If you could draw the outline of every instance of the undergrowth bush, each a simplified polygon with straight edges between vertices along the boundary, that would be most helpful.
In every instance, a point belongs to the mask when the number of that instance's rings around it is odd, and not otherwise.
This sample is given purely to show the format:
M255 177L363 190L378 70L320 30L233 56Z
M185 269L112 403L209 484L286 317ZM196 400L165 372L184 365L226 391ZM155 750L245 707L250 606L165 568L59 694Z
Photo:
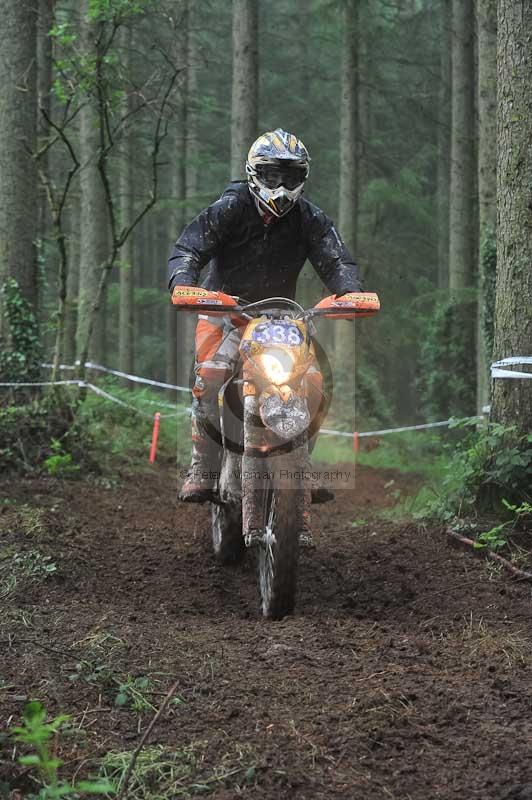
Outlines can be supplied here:
M93 456L104 470L120 464L131 466L147 462L153 427L154 413L160 411L161 417L157 461L169 464L183 464L188 461L190 452L190 418L187 412L188 399L173 412L171 408L165 408L165 403L171 405L171 398L165 398L149 389L131 391L120 386L116 380L108 379L98 384L115 398L136 409L141 413L93 394L89 394L80 408L77 417L77 425L90 436Z
M532 502L532 434L518 434L516 428L491 423L477 429L471 419L454 422L454 428L465 428L470 434L457 445L445 471L441 492L437 500L429 507L429 512L444 520L487 512L493 512L499 516L504 512L503 499L509 508Z
M91 393L79 404L75 390L63 391L61 395L53 394L18 405L6 405L0 408L0 471L12 470L24 473L43 472L53 477L74 478L88 472L112 472L123 467L131 467L147 463L153 427L153 414L158 410L162 412L157 459L160 463L183 464L188 460L190 449L190 423L185 404L173 411L162 404L169 401L149 390L128 391L119 386L116 381L108 380L100 384L109 394L127 404L129 408Z
M29 382L38 380L41 358L41 347L37 320L34 311L29 303L23 296L17 282L14 278L8 278L0 289L0 298L8 325L6 338L0 336L0 380L4 382Z
M35 772L38 793L27 794L28 800L54 800L58 798L74 799L87 795L103 795L110 796L115 794L114 786L110 781L99 778L73 782L67 781L59 775L64 762L55 755L59 736L62 730L70 718L68 715L59 715L48 721L46 708L38 701L31 701L25 706L22 725L11 729L10 732L15 744L24 746L26 753L18 757L19 764L28 771ZM16 790L12 796L22 794Z
M0 408L0 472L11 470L24 473L30 473L41 468L47 459L54 456L54 442L60 442L63 448L67 448L74 460L82 460L84 445L80 448L75 441L70 441L70 432L73 422L73 409L67 405L57 405L52 396L15 405L6 405Z

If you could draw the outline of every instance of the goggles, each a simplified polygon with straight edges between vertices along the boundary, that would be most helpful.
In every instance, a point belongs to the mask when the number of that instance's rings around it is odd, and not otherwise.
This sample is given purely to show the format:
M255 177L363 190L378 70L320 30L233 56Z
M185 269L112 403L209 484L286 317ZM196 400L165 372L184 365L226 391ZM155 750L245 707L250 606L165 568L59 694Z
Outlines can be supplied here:
M263 185L269 189L276 189L282 186L289 190L293 190L300 186L306 180L308 173L308 167L301 165L286 166L263 164L259 164L256 168L256 172L257 176Z

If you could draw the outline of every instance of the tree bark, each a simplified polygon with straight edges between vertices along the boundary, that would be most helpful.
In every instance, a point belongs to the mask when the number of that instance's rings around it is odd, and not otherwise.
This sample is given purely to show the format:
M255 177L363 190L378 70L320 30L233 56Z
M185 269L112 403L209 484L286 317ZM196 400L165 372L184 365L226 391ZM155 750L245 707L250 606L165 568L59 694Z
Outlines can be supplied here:
M452 110L449 230L449 257L450 323L454 329L460 331L459 349L453 356L453 368L456 372L455 381L461 383L460 397L462 414L471 414L476 407L476 298L475 294L477 217L475 199L476 186L475 133L475 82L474 0L452 0ZM450 346L446 340L442 346Z
M52 39L49 34L54 22L54 10L55 0L39 0L38 9L37 52L37 87L38 97L37 120L37 135L40 142L46 139L49 133L49 125L46 118L50 116L51 102L52 74ZM39 233L41 238L45 237L48 217L48 203L45 191L41 186L39 197ZM48 174L48 155L45 155L41 161L41 167Z
M196 214L202 207L198 196L201 189L199 177L199 163L200 159L199 146L199 122L198 97L200 93L199 82L200 56L196 34L194 28L196 14L192 0L185 0L184 33L184 52L186 56L185 85L184 103L185 107L184 114L186 119L185 128L185 171L187 210L187 214Z
M134 293L135 279L134 262L135 252L133 236L128 236L120 251L119 284L119 369L127 373L132 373L134 369ZM134 141L132 124L126 123L126 129L124 133L119 180L121 229L129 226L133 220L134 208L133 196L134 186L133 160L134 156ZM124 69L128 74L131 64L130 56L132 41L131 28L125 27L121 30L122 60ZM132 98L128 96L124 101L123 115L128 114L132 107ZM131 388L132 384L125 380L124 386Z
M198 107L200 55L195 27L197 15L193 0L185 0L185 11L186 15L184 52L186 53L185 89L183 98L185 162L184 175L185 181L183 223L192 216L199 212L203 204L200 197L200 181L199 164L200 160L199 143L199 120ZM192 315L182 314L177 319L182 331L179 341L182 363L182 380L187 384L190 367L194 359L196 318Z
M338 221L340 232L348 248L354 257L357 248L358 176L358 81L359 0L345 0L342 11L343 25L340 113L340 160ZM342 405L347 413L354 407L353 374L355 354L355 328L353 322L337 321L334 325L334 350L336 393L341 395Z
M338 224L342 237L353 255L356 251L357 243L358 181L357 167L358 145L357 141L358 133L358 0L344 0L343 17L343 32L341 78L340 119L340 160Z
M247 153L257 134L258 82L258 52L257 43L258 9L257 0L233 0L233 64L231 126L231 180L243 179Z
M105 262L108 255L108 219L105 192L97 164L98 157L101 146L101 120L92 97L90 102L80 111L80 151L82 167L80 175L81 207L80 236L80 272L77 329L77 347L78 353L86 341L94 301L97 294L101 275L101 265ZM95 47L96 26L87 19L89 0L84 0L81 29L82 35L82 46L86 54L94 57ZM94 335L89 345L89 359L99 361L102 355L100 348L105 337ZM95 332L104 323L103 316L100 308L95 324Z
M475 268L474 259L474 193L475 189L474 122L474 28L473 0L453 0L452 37L452 126L451 149L450 200L449 283L451 291L457 299L461 298L461 290L472 286Z
M478 316L477 345L477 396L479 411L489 400L489 361L491 357L484 332L486 303L490 303L489 290L491 276L484 273L489 258L488 251L496 230L497 153L496 130L497 95L497 0L477 0L477 18L479 63L478 76L478 183L479 205Z
M0 113L2 142L0 156L0 287L9 276L16 279L24 296L33 306L37 281L36 258L34 242L38 221L37 196L37 171L32 157L36 144L37 97L36 92L36 37L37 15L33 3L0 0L0 17L2 21L2 46L0 54ZM7 336L6 323L0 310L0 336Z
M79 188L77 184L71 196L66 216L68 265L66 306L65 311L65 325L63 347L63 357L66 364L73 364L76 357L76 343L77 309L79 290L80 260L80 203Z
M179 101L174 122L175 150L174 166L172 176L172 196L174 201L173 226L173 236L177 239L181 232L185 221L184 205L186 197L186 104L184 96L186 85L180 87ZM176 384L183 380L184 352L185 322L186 314L179 314L168 300L167 313L167 339L166 382Z
M532 4L513 0L498 0L497 73L498 86L497 119L497 144L498 154L497 195L498 214L497 235L497 283L494 355L496 359L513 356L532 356L532 150L531 143L532 91ZM520 433L532 432L532 379L495 379L491 415L492 420L507 425L515 425Z
M449 286L449 209L450 197L449 193L450 167L451 113L452 64L451 59L452 35L452 0L441 0L440 77L439 98L438 149L439 153L437 179L438 235L438 288L445 289Z

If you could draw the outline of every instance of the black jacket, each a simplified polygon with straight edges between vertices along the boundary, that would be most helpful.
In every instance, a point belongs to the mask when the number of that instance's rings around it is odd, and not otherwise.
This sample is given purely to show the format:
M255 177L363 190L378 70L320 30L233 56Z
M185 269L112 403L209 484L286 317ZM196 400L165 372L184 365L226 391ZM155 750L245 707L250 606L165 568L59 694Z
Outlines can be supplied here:
M336 294L360 289L358 268L339 236L331 220L316 206L303 197L299 198L294 208L284 217L265 225L256 207L255 201L244 182L233 182L225 190L220 199L202 211L183 231L175 245L169 261L169 288L178 285L196 285L203 266L210 262L207 274L202 283L203 288L223 291L252 302L274 296L294 298L297 279L307 257L329 291Z

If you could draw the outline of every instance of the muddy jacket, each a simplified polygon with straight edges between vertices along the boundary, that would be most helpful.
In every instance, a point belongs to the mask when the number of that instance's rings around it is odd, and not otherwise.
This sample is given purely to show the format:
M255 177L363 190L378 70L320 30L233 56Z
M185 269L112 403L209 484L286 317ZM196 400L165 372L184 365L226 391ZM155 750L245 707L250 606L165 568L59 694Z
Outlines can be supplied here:
M361 289L357 266L339 236L331 220L316 206L303 197L299 198L294 208L284 217L265 225L245 182L232 182L219 199L199 214L184 230L175 245L169 261L169 288L178 285L197 285L201 269L210 262L207 274L201 284L204 288L223 291L251 302L274 296L294 298L297 279L307 257L329 291L336 294Z

